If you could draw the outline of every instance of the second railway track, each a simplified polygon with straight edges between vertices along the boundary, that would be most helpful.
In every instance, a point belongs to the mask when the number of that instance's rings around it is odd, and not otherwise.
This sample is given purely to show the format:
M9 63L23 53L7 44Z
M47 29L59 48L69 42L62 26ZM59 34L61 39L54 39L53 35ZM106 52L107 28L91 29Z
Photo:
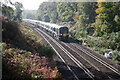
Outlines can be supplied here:
M102 76L103 77L104 75L104 79L106 79L110 80L108 79L113 80L119 80L120 76L120 72L119 69L111 65L95 55L90 52L89 52L83 48L78 45L74 43L68 43L60 42L65 46L63 47L70 48L67 50L72 50L73 51L73 55L74 55L79 58L78 59L78 60L82 60L83 58L84 61L81 62L85 62L85 61L87 62L83 64L89 67L88 68L90 67L90 68L94 68L97 70L97 74L96 71L89 70L92 71L95 76ZM81 56L82 59L79 59ZM90 66L91 64L91 67Z

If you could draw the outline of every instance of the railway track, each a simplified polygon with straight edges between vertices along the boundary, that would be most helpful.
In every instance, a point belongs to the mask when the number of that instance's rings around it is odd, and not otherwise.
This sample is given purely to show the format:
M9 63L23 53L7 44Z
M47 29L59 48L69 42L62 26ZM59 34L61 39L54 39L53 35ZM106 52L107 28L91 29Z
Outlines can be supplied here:
M67 63L69 62L65 61L65 57L64 59L61 55L63 55L59 53L53 45L54 44L62 50L75 64L85 72L87 76L89 76L90 79L94 80L96 75L94 75L95 73L89 70L86 66L87 65L82 64L84 63L79 61L81 61L79 58L83 59L82 61L83 61L88 64L89 64L93 67L99 72L103 69L101 68L105 68L103 70L105 69L109 71L110 72L115 72L113 73L117 75L117 78L114 79L118 79L120 76L119 70L109 64L98 57L94 55L90 52L86 50L80 46L76 45L78 44L72 43L66 43L58 41L54 39L50 36L42 31L38 28L37 29L33 29L40 34L54 50L60 58L71 72L77 80L79 80L79 77L81 76L77 76L77 75L71 68ZM82 54L80 56L80 53L83 53L87 55L88 57L93 59L92 61L98 62L97 64L94 64L94 62L93 63L90 61L88 60L90 59L86 59L84 55L83 57ZM114 78L115 77L107 74L104 74L104 76L107 76L107 79L113 80ZM52 45L49 40L46 38L49 38L53 43ZM45 36L47 37L44 37Z
M64 48L65 46L69 48L68 51L69 49L73 51L75 55L76 53L77 56L75 57L80 56L82 59L83 57L83 61L84 60L93 67L99 72L104 72L101 74L104 74L104 76L107 76L106 79L112 79L110 80L118 79L119 80L120 76L120 71L116 68L106 62L100 58L94 55L90 52L89 52L83 48L78 45L74 43L69 43L69 44L62 42L61 43L65 45ZM91 73L95 74L97 73L94 73L94 71ZM85 65L87 66L86 63ZM111 73L113 74L108 74ZM96 76L99 74L95 75ZM79 60L79 57L78 58Z
M73 44L69 43L78 49L92 58L102 64L109 69L115 73L119 75L120 75L120 71L114 67L109 64L98 57L89 52L81 47L76 45L77 44Z
M79 80L80 77L76 75L75 72L70 68L70 66L67 65L68 62L65 62L65 61L57 51L51 44L42 34L44 34L46 36L54 42L54 44L55 44L81 69L86 73L87 76L89 76L89 77L91 80L94 80L94 75L79 61L73 55L71 55L71 53L68 51L60 44L59 43L47 34L42 31L39 29L36 30L39 33L42 32L41 36L46 40L65 64L65 63L68 68L72 73L76 79ZM38 30L38 31L37 30ZM39 31L40 31L40 32Z
M59 53L52 45L42 34L39 33L41 32L36 31L47 41L47 42L53 49L57 54L63 62L65 64L66 64L67 67L75 77L77 80L79 80L77 76L76 75L66 63L66 62Z

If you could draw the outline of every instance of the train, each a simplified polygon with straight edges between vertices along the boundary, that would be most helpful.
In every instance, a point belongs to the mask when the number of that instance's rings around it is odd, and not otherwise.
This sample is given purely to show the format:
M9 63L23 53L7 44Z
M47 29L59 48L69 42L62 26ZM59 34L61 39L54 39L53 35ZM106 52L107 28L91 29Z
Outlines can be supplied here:
M24 22L28 22L33 25L37 26L37 27L45 30L51 34L58 39L62 41L63 39L63 41L68 39L69 35L69 31L68 27L64 26L62 26L55 24L41 21L29 19L23 19Z

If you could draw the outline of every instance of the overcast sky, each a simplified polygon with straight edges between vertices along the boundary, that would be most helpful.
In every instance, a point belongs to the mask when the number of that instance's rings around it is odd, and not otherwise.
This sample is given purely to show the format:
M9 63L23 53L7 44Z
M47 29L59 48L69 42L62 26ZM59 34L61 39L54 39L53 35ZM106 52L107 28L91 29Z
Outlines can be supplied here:
M22 3L24 8L24 9L33 10L37 10L38 9L40 4L45 1L47 0L11 0L13 3L17 1Z

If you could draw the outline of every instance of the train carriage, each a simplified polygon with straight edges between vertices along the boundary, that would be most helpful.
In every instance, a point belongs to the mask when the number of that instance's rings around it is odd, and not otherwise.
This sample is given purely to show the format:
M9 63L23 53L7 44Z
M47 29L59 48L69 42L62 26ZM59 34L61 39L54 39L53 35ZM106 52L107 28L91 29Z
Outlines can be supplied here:
M52 31L53 34L60 40L64 40L68 39L68 28L64 26L60 26L55 24L52 24L48 23L50 27L50 29L48 30Z
M40 26L37 28L41 27L42 28L46 30L46 31L51 33L51 34L55 36L53 37L56 37L60 40L64 40L68 39L69 36L68 33L69 32L68 27L64 26L60 26L55 24L53 24L46 22L34 20L26 19L23 20L31 23L33 24L37 24L35 25Z

